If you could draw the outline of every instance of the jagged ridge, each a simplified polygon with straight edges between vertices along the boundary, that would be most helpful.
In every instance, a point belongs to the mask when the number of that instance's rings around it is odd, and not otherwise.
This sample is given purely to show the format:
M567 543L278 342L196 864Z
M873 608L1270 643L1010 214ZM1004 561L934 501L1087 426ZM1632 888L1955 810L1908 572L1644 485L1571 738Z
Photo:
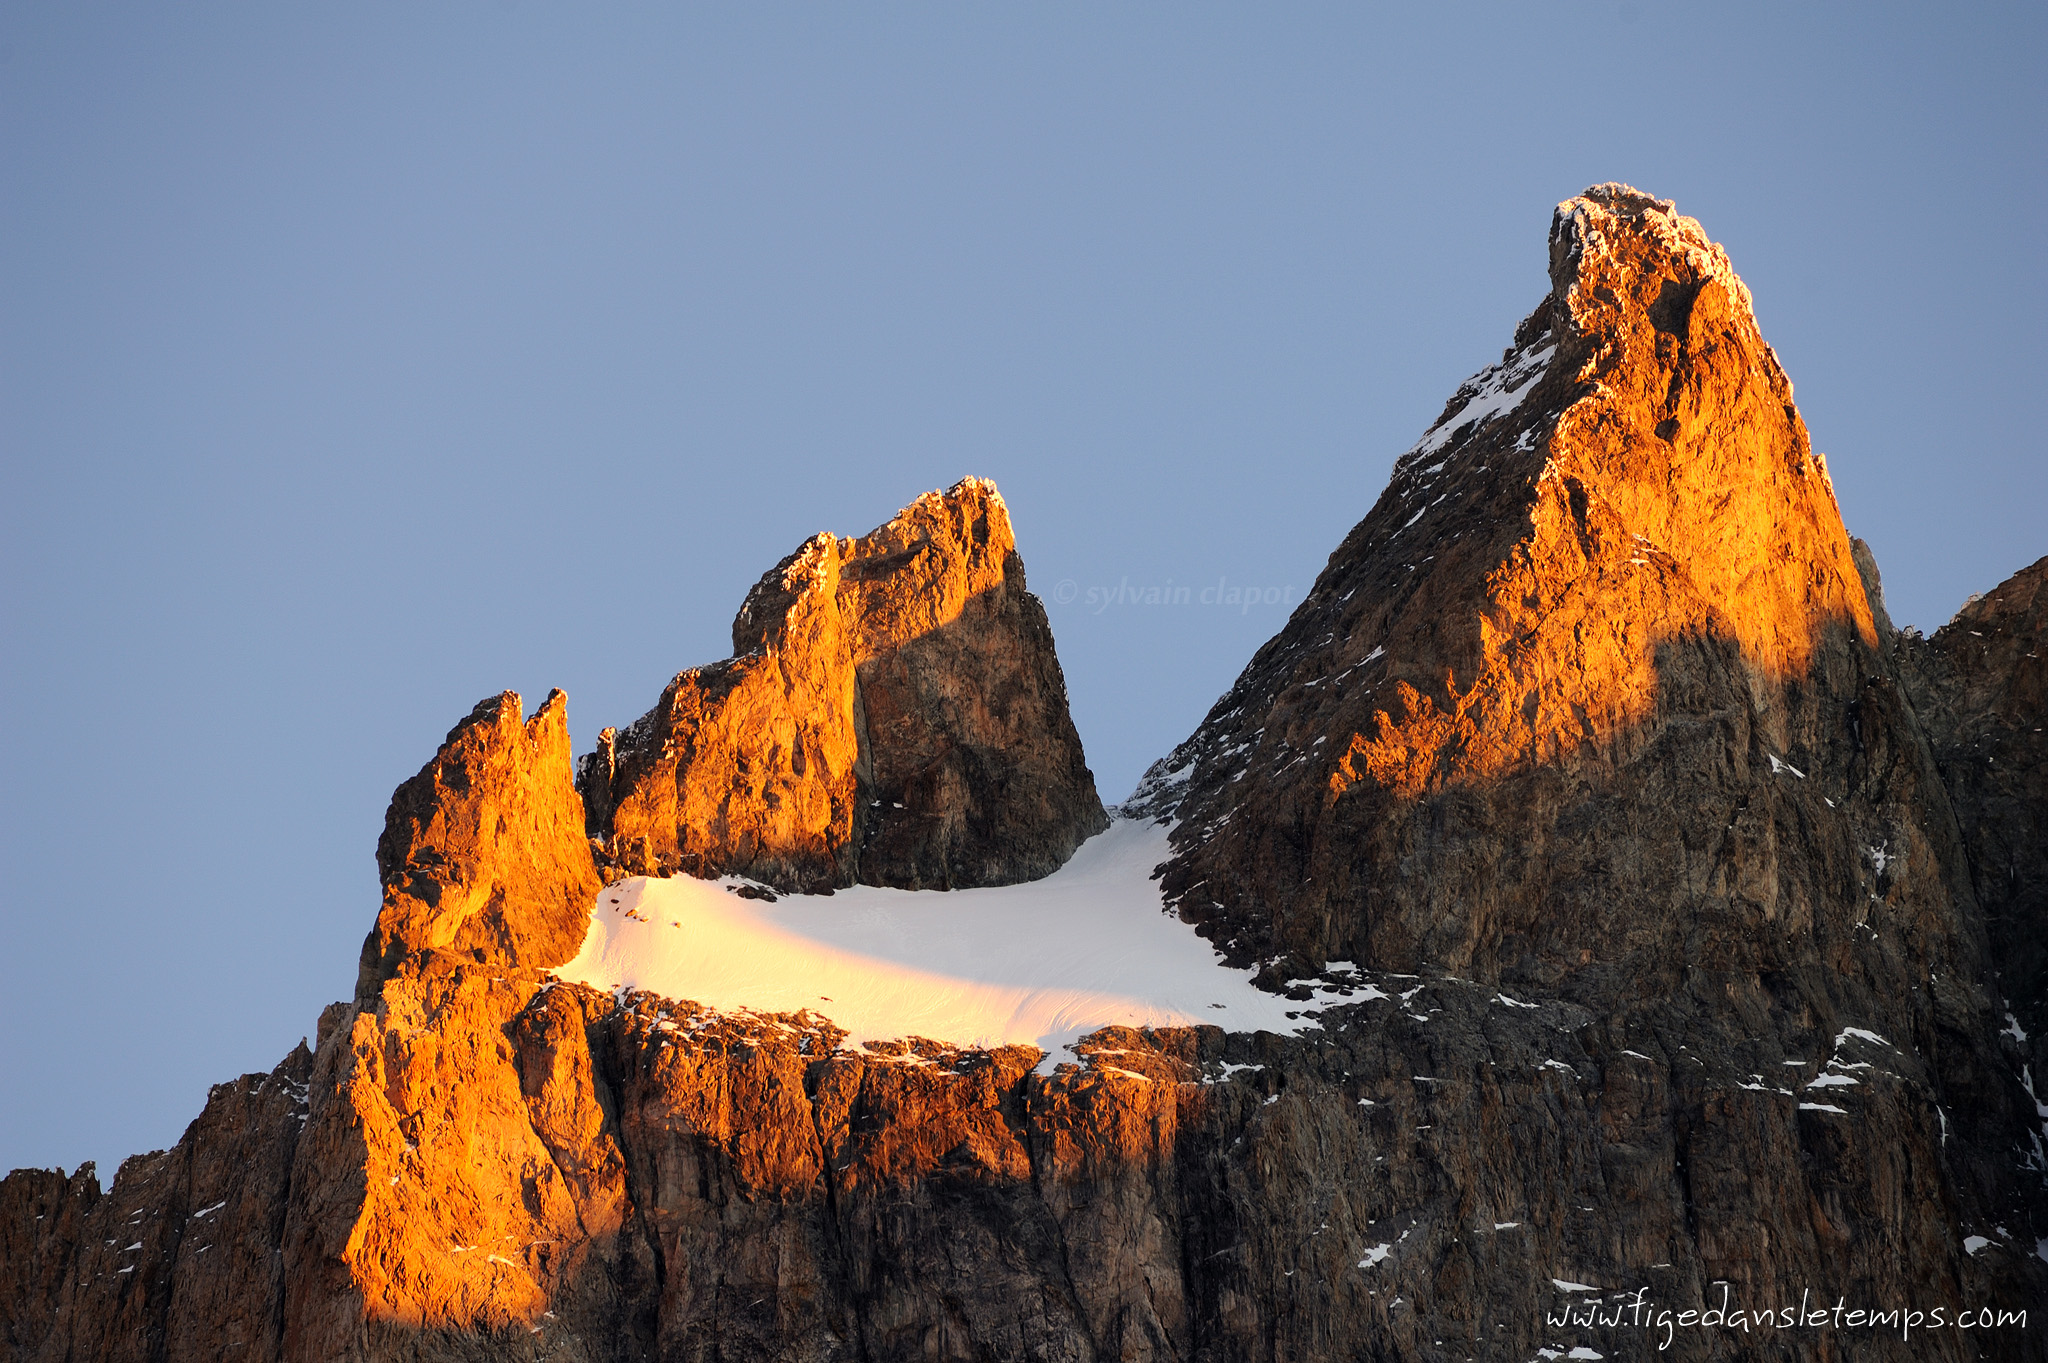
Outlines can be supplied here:
M681 1002L547 984L549 898L520 878L557 836L495 835L495 804L574 814L564 759L500 702L479 709L394 806L381 941L361 1000L327 1010L313 1054L216 1093L176 1151L131 1160L106 1198L89 1175L14 1174L0 1188L0 1332L11 1357L1053 1359L1528 1358L1539 1349L1642 1350L1642 1334L1547 1328L1559 1280L1696 1308L1723 1282L1742 1304L2040 1305L2041 1178L2019 1026L2002 1036L1977 896L2038 922L2032 862L1995 862L2040 792L1993 769L2038 741L2017 720L2038 698L2038 571L1926 647L1889 637L1779 371L1725 257L1667 204L1609 185L1563 205L1552 235L1553 288L1499 364L1459 391L1283 632L1143 791L1142 810L1177 822L1168 884L1206 931L1326 1011L1300 1039L1197 1028L1096 1036L1079 1064L1039 1077L1029 1048L976 1052L917 1043L857 1056L816 1016L720 1016ZM842 643L865 608L825 585L861 555L815 540L749 596L730 663L672 689L656 731L800 778L786 738L717 719L747 685L772 715L797 692L756 678L772 656L863 695L861 665L790 640L807 611ZM2039 1330L1773 1337L1791 1357L2041 1359ZM826 881L862 864L850 809L838 842L689 842L714 825L652 819L644 836ZM619 857L611 765L590 800L608 858ZM1694 1357L1742 1355L1750 1338L1679 1335ZM630 792L689 786L680 763L627 781Z

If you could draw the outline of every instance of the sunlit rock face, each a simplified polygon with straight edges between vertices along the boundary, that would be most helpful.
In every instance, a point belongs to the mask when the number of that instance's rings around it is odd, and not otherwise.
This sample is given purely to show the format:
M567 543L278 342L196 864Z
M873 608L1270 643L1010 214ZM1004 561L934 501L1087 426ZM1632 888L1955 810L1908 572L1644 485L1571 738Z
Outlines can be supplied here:
M622 1031L638 1025L605 994L544 986L543 970L576 954L601 884L594 846L610 869L739 871L775 884L828 888L855 875L914 886L1016 881L1053 871L1105 820L1074 733L1044 611L1026 591L1005 508L992 485L973 480L925 498L859 541L818 536L761 580L735 623L736 660L681 675L652 714L584 768L598 840L586 839L584 804L572 784L561 693L524 724L513 694L479 704L423 771L396 792L379 850L387 903L365 948L358 1002L324 1017L281 1252L289 1277L279 1316L284 1357L391 1356L422 1336L479 1331L518 1342L568 1338L595 1357L638 1357L664 1332L664 1264L674 1232L652 1216L675 1198L666 1156L648 1154L669 1124L730 1126L777 1149L763 1166L775 1197L793 1196L819 1175L815 1136L777 1134L791 1102L805 1115L801 1065L758 1088L725 1073L620 1082Z
M1165 885L1186 920L1277 983L1337 958L1581 1004L1599 1024L1580 1038L1606 1076L1605 1145L1637 1193L1600 1213L1601 1235L1647 1247L1693 1224L1702 1272L1777 1290L1849 1263L1883 1277L1872 1247L1902 1263L1943 1238L1931 1207L1958 1194L2001 1225L2038 1214L2040 1176L2021 1167L2039 1134L1994 979L1956 815L1874 615L1826 473L1726 254L1668 204L1611 184L1559 205L1550 237L1551 288L1497 364L1462 387L1325 569L1308 598L1188 741L1153 770L1128 808L1175 822ZM1853 1027L1900 1046L1885 1114L1818 1098L1851 1087L1827 1077ZM1636 1056L1676 1057L1685 1054L1629 1101ZM1999 833L1973 823L1977 840L2020 838L2017 792ZM1892 1190L1873 1199L1846 1190L1864 1177ZM1744 1104L1766 1094L1783 1108L1767 1119Z
M1782 936L1810 922L1815 888L1768 865L1776 804L1821 805L1818 783L1770 783L1772 756L1806 769L1834 748L1848 706L1897 707L1875 664L1875 630L1828 479L1727 256L1668 204L1612 184L1560 205L1549 242L1553 290L1521 325L1501 362L1464 385L1332 559L1287 627L1263 649L1193 737L1148 777L1146 805L1179 818L1170 884L1185 914L1239 956L1353 957L1555 982L1582 963L1671 977L1681 967L1663 925L1707 898ZM1832 879L1856 876L1852 820L1832 817ZM1846 760L1817 774L1839 798L1851 778ZM1617 893L1629 895L1627 922L1607 921ZM1700 827L1676 841L1668 815Z
M991 482L973 478L918 499L886 524L858 539L819 534L766 574L748 595L733 626L735 658L679 674L650 713L617 735L608 731L581 772L592 828L616 874L743 874L779 888L814 890L856 884L942 889L1029 881L1052 871L1107 821L1073 725L1044 607L1027 589L1006 507Z
M574 790L560 696L527 721L512 695L481 704L394 798L377 858L385 894L358 988L278 1070L217 1087L176 1148L130 1159L104 1194L92 1172L17 1171L0 1184L0 1359L191 1360L1262 1360L1601 1357L2044 1360L2048 1219L2033 1075L2041 1059L2043 564L2003 585L1930 642L1894 635L1726 256L1666 203L1608 185L1561 205L1551 237L1552 293L1409 455L1290 624L1126 809L1143 820L1066 861L1102 817L999 497L976 481L921 499L869 537L810 540L748 595L730 661L682 674L647 718L602 744ZM1236 962L1236 990L1175 999L1209 1026L1103 1027L1051 1058L1034 1046L849 1036L830 999L673 999L574 967L595 907L633 917L621 938L684 934L693 901L738 921L757 886L619 887L631 872L733 872L785 888L945 886L949 922L996 898L1090 950L1116 950L1084 905L1052 903L1116 845L1167 858L1162 879L1112 877L1153 928L1204 932ZM2032 1329L1783 1329L1777 1311L1840 1302L1866 1309L2030 1309ZM1726 1304L1774 1323L1664 1331L1642 1322ZM774 925L878 908L881 888L806 901ZM739 979L689 960L681 935L675 981ZM867 939L845 933L832 969L858 972ZM1024 975L1034 992L1063 983L1035 957Z
M450 733L434 759L395 792L376 851L385 904L363 950L358 993L365 999L410 956L417 963L434 954L528 966L555 966L576 954L599 881L584 830L583 806L573 787L565 696L555 690L530 721L522 722L522 699L511 691L483 701Z

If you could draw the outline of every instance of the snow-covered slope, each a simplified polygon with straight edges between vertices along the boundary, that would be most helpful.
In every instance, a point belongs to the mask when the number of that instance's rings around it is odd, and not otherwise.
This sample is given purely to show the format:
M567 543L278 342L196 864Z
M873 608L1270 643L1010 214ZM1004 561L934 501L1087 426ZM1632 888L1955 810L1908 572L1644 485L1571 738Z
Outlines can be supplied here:
M1147 820L1118 819L1052 876L1028 884L945 892L856 887L828 896L787 896L770 903L733 894L740 880L632 878L600 893L581 952L557 972L562 979L606 990L638 989L723 1010L819 1013L847 1030L853 1043L917 1037L959 1045L1033 1044L1048 1052L1049 1065L1076 1039L1103 1026L1221 1025L1235 1031L1297 1032L1305 1006L1252 987L1249 974L1222 966L1212 946L1164 909L1152 870L1169 855L1165 827Z

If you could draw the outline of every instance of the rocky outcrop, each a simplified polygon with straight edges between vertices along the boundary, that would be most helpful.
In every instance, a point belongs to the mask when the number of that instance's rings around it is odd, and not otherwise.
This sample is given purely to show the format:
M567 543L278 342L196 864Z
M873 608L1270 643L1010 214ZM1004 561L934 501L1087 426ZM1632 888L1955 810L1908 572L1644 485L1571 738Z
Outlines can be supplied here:
M0 1354L23 1360L277 1360L288 1267L278 1251L307 1103L311 1056L302 1045L270 1074L252 1074L216 1087L177 1147L125 1160L111 1190L103 1194L91 1164L67 1178L50 1171L16 1171L0 1185Z
M1618 185L1561 204L1551 234L1552 291L1520 327L1503 359L1460 389L1293 615L1189 740L1153 770L1127 809L1176 821L1165 882L1183 914L1235 958L1282 982L1340 958L1585 1006L1614 1040L1593 1055L1613 1083L1633 1054L1659 1054L1623 1034L1683 1035L1691 1062L1751 1072L1708 1083L1672 1069L1640 1128L1603 1116L1639 1179L1688 1185L1704 1250L1731 1282L1766 1283L1802 1242L1818 1265L1841 1235L1931 1246L1936 1229L1793 1172L1821 1157L1871 1169L1900 1157L1945 1168L1952 1227L1995 1226L2010 1290L2039 1298L2039 1265L2019 1262L2042 1220L2032 1104L2005 1044L1964 838L1872 607L1827 478L1726 255L1669 205ZM1708 1214L1700 1180L1708 1167L1775 1189L1812 1188L1809 1216L1740 1251L1731 1230L1751 1215ZM1823 1095L1849 1089L1820 1058L1865 1030L1902 1048L1890 1073L1914 1089L1880 1119ZM1637 1208L1602 1206L1602 1217L1625 1223Z
M1713 832L1731 821L1692 798L1723 787L1763 832L1754 792L1822 806L1814 782L1768 779L1833 745L1846 704L1897 708L1871 666L1876 632L1826 474L1791 403L1791 388L1756 328L1746 288L1693 221L1626 187L1602 186L1560 207L1551 237L1552 292L1521 325L1502 361L1464 385L1423 440L1400 460L1386 493L1337 551L1288 626L1262 650L1191 740L1154 770L1139 804L1179 818L1169 885L1187 915L1243 959L1287 952L1559 981L1597 939L1604 964L1670 977L1662 907L1730 876L1737 848ZM1803 917L1803 895L1747 855L1737 896L1782 933ZM1585 871L1597 862L1648 934L1616 943ZM1702 823L1692 865L1680 865L1666 813ZM1648 819L1643 793L1614 786L1672 780ZM1854 862L1851 831L1841 828L1839 860Z
M2042 559L1970 602L1930 640L1906 640L1906 674L1963 832L1974 886L1991 942L1999 992L2010 1011L2008 1035L2021 1047L2036 1081L2048 1079L2048 559Z
M569 985L537 992L504 1030L514 1054L465 1058L466 1080L525 1085L526 1118L490 1103L470 1105L478 1203L412 1190L413 1174L448 1169L457 1134L426 1129L416 1156L394 1140L361 1182L398 1167L406 1216L336 1224L331 1236L348 1269L313 1254L300 1229L340 1210L295 1187L282 1261L290 1298L254 1356L300 1359L1058 1359L1517 1358L1590 1346L1610 1357L1658 1356L1653 1328L1586 1330L1556 1324L1578 1283L1674 1312L1719 1303L1721 1280L1744 1310L1816 1300L1934 1305L2028 1300L1957 1244L1940 1147L1861 1140L1826 1112L1760 1121L1785 1100L1748 1091L1772 1056L1712 1054L1713 1018L1616 1048L1608 1023L1569 1003L1531 1003L1467 981L1400 979L1376 972L1341 976L1348 1001L1308 1038L1110 1030L1083 1045L1083 1063L1039 1076L1030 1049L987 1053L920 1044L856 1054L814 1016L729 1017L641 994L618 1002ZM173 1334L166 1314L200 1279L193 1259L153 1285L82 1275L57 1330L13 1356L140 1358ZM1927 1332L1807 1330L1774 1349L1745 1332L1674 1330L1674 1358L2040 1358L2038 1331ZM1855 1122L1895 1131L1930 1078L1917 1060L1882 1043L1852 1036L1830 1059L1864 1076ZM189 1158L176 1152L131 1163L91 1235L145 1222L156 1170ZM592 1217L544 1225L485 1188L492 1169L521 1171L504 1186ZM541 1138L562 1176L554 1191L506 1140L524 1126ZM318 1181L333 1155L306 1150L295 1178ZM39 1205L60 1205L64 1181L45 1175ZM94 1312L122 1323L123 1334L83 1323Z
M622 1287L629 1297L649 1291L656 1275L640 1244L624 1232L630 1219L620 1157L609 1135L577 1000L555 998L536 972L495 960L405 972L385 983L375 1006L330 1009L313 1069L311 1105L280 1247L290 1284L279 1324L284 1358L412 1358L424 1337L519 1337L559 1319L598 1343L634 1339L635 1314L613 1310Z
M520 1354L635 1360L679 1340L692 1350L721 1332L685 1264L752 1226L766 1240L721 1271L749 1272L793 1234L782 1204L814 1194L822 1172L804 1072L831 1044L770 1068L654 1065L667 1041L635 1012L587 990L553 987L543 972L575 955L602 883L572 769L563 695L555 691L529 721L512 692L481 702L393 798L376 854L385 901L363 949L357 997L323 1014L315 1051L299 1051L277 1075L224 1087L174 1150L129 1161L108 1198L92 1176L23 1172L0 1189L0 1312L11 1357L396 1358ZM869 537L813 539L750 592L735 628L737 660L680 677L657 710L584 772L601 850L670 870L739 870L778 884L826 888L854 877L915 886L1006 882L1049 872L1105 820L1070 720L1044 611L1026 590L1004 507L990 484L972 481L922 499ZM737 1195L764 1204L726 1227L694 1223L697 1136L709 1132L747 1152ZM1006 1060L1011 1085L1039 1057Z
M17 1172L0 1184L0 1345L12 1359L1151 1360L1673 1358L2044 1359L2048 1220L2031 1078L2031 923L2040 913L2040 564L1923 644L1894 636L1732 269L1692 222L1635 191L1605 185L1559 209L1551 292L1502 361L1461 390L1286 628L1127 808L1177 823L1165 882L1200 929L1321 1020L1301 1036L1105 1028L1048 1073L1035 1049L967 1050L915 1039L858 1048L818 1015L723 1015L688 1002L552 982L597 888L555 697L527 724L512 696L484 703L395 799L378 858L387 891L358 992L278 1072L219 1087L176 1149L131 1159L104 1197L91 1173ZM859 540L815 539L749 594L730 662L687 673L580 775L604 869L735 871L782 886L990 884L1056 865L1101 817L994 490L964 483ZM1959 1309L2030 1309L2031 1327L1953 1328ZM1845 1324L1834 1305L1924 1316ZM1726 1302L1746 1325L1679 1319Z
M584 832L584 811L573 786L565 696L557 689L524 724L521 698L511 691L481 702L451 732L431 762L395 791L377 847L377 865L384 889L384 905L362 951L358 996L366 1000L409 959L417 966L434 954L531 966L553 966L571 959L580 945L600 882Z
M880 528L854 540L819 534L761 578L733 623L734 659L680 673L650 712L620 734L608 730L580 774L593 832L617 873L744 875L778 888L820 890L857 883L939 889L1019 882L1049 874L1107 822L1074 729L1045 611L1027 589L1006 508L992 483L973 478L922 497Z

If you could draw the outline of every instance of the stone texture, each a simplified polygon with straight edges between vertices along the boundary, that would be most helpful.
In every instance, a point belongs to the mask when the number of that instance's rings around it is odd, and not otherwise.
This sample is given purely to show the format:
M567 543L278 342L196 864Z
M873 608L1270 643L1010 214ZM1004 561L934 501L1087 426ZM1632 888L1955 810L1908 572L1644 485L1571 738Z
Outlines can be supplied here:
M375 1006L337 1008L327 1022L314 1067L310 1113L281 1250L292 1283L281 1322L284 1355L293 1358L406 1357L423 1334L481 1335L496 1349L552 1320L569 1320L591 1340L569 1357L602 1356L633 1334L635 1316L611 1310L618 1285L653 1281L653 1271L622 1232L629 1219L621 1159L603 1117L602 1083L592 1067L580 1001L555 997L532 971L496 960L484 964L449 962L387 980Z
M103 1194L91 1164L67 1178L49 1171L16 1171L0 1186L0 1356L23 1360L83 1359L161 1363L171 1360L272 1360L280 1358L280 1320L287 1272L278 1250L307 1102L311 1056L302 1045L275 1070L213 1087L204 1110L174 1148L125 1160L111 1190Z
M1074 729L1045 611L1027 589L1007 510L992 483L969 478L943 493L927 493L877 530L853 540L820 533L764 576L750 592L733 625L734 659L680 673L652 711L620 734L608 730L579 774L592 825L614 874L742 874L781 889L820 890L857 883L937 889L1013 883L1047 875L1107 822Z
M2048 731L2048 559L2044 557L1969 603L1931 639L1905 639L1905 672L1959 820L1991 945L1997 988L2012 1019L2005 1036L2035 1080L2048 1079Z
M1821 708L1861 702L1876 632L1827 477L1790 402L1791 388L1756 329L1746 289L1696 224L1635 191L1608 185L1560 206L1551 237L1552 292L1520 327L1499 368L1459 392L1424 443L1400 461L1385 495L1337 550L1302 606L1143 793L1140 805L1179 816L1170 886L1186 914L1245 960L1284 952L1560 979L1605 928L1602 901L1579 872L1544 855L1544 843L1602 866L1646 933L1602 950L1605 961L1670 977L1662 913L1647 910L1731 874L1734 848L1719 836L1688 844L1699 865L1673 865L1667 794L1646 837L1586 806L1602 787L1676 777L1669 789L1772 792L1770 755L1801 765L1833 739L1840 717ZM1783 932L1802 914L1798 893L1751 860L1737 894ZM1519 404L1492 419L1466 420L1474 388L1520 373Z
M1726 255L1668 205L1615 185L1561 204L1551 235L1552 291L1521 326L1501 363L1462 389L1331 561L1300 609L1183 746L1156 767L1128 808L1178 820L1164 881L1184 915L1232 955L1281 982L1340 958L1584 1005L1612 1035L1685 1033L1691 1054L1768 1073L1780 1056L1818 1063L1844 1028L1870 1029L1899 1043L1925 1085L1873 1125L1838 1132L1788 1104L1773 1143L1758 1145L1739 1104L1669 1078L1664 1110L1633 1145L1674 1153L1655 1178L1697 1182L1704 1162L1781 1195L1817 1157L1873 1169L1903 1150L1946 1167L1948 1211L1848 1199L1830 1190L1805 1235L1934 1246L1943 1216L2013 1230L2001 1243L2009 1291L2039 1294L2039 1265L2023 1253L2042 1221L2034 1103L2007 1048L1971 872L1999 855L1992 842L2024 841L2025 797L2011 800L1996 834L1967 806L1964 838L1900 673L1830 487ZM1788 1227L1715 1267L1733 1281L1762 1281L1782 1258Z
M565 696L554 690L531 720L521 723L522 699L512 691L481 702L451 732L431 762L395 791L376 853L385 902L362 953L357 997L365 1001L410 958L416 963L436 953L522 965L553 966L574 957L584 934L591 904L601 886L583 828L584 812L573 785Z
M357 1221L342 1240L345 1252L389 1235L394 1248L353 1268L389 1267L380 1306L347 1289L322 1304L307 1247L285 1239L291 1303L264 1356L311 1359L1106 1359L1535 1358L1538 1348L1596 1347L1609 1358L2041 1358L2039 1332L1801 1337L1780 1350L1710 1333L1683 1334L1660 1356L1642 1332L1546 1328L1557 1279L1635 1290L1674 1310L1714 1303L1725 1279L1738 1303L1779 1305L1816 1298L1929 1305L2016 1299L1991 1265L1960 1250L1940 1143L1892 1143L1932 1081L1922 1063L1880 1047L1858 1093L1854 1122L1798 1110L1793 1096L1751 1086L1781 1058L1762 1049L1720 1056L1717 1020L1704 1008L1666 1034L1628 1033L1570 1003L1509 1003L1471 980L1404 980L1376 972L1335 977L1354 993L1325 1030L1299 1040L1198 1030L1104 1033L1085 1046L1083 1063L1038 1076L1033 1051L975 1052L924 1044L852 1054L814 1017L726 1017L642 994L618 1002L571 986L536 993L512 1024L516 1057L465 1061L469 1081L526 1083L535 1129L551 1128L567 1186L623 1188L617 1227L567 1234L580 1268L515 1247L544 1295L521 1306L524 1277L505 1264L457 1268L520 1213L421 1198L405 1222ZM142 1212L159 1155L136 1163L93 1234ZM500 1159L517 1115L472 1106L467 1119L491 1124L477 1163ZM80 1295L139 1338L102 1278L85 1280ZM184 1263L159 1297L175 1302L190 1280ZM449 1159L430 1138L418 1151L423 1166ZM303 1152L299 1179L325 1163Z

